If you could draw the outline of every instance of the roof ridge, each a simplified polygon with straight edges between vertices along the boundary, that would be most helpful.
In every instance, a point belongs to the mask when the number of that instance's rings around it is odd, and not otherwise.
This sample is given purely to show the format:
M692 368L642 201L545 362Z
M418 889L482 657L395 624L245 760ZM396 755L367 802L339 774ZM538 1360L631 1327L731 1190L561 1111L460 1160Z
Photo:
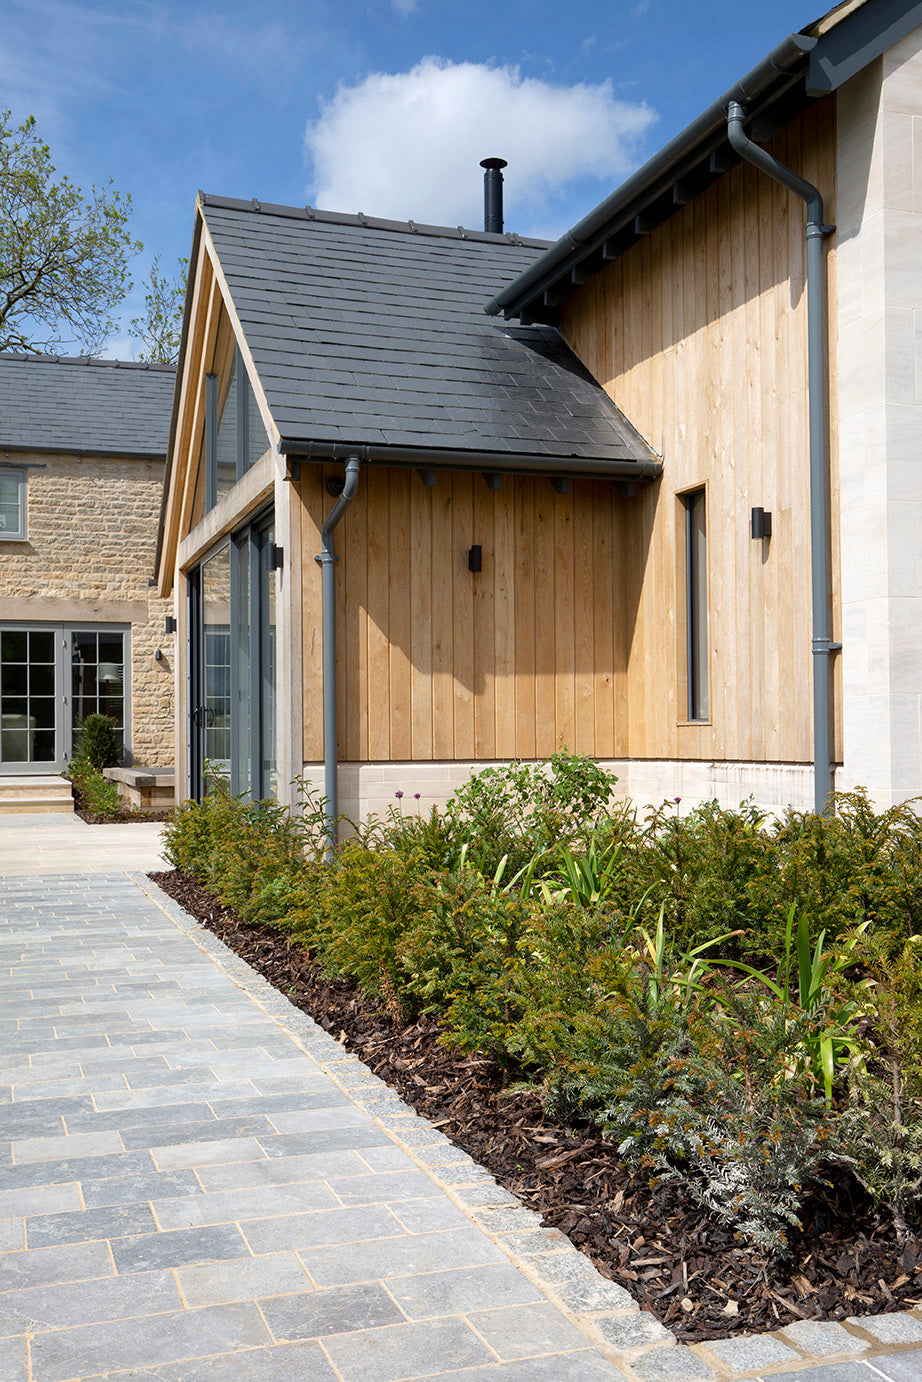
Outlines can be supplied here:
M494 233L459 226L451 227L419 223L413 220L399 221L368 216L363 211L353 214L318 209L309 205L295 206L262 202L257 199L244 200L208 194L200 190L197 195L201 206L242 211L257 214L377 230L494 244L523 246L527 248L545 249L555 242L546 240L521 236L514 232Z
M176 366L157 362L131 361L84 356L72 357L47 354L36 354L20 352L0 352L0 361L49 364L76 365L175 373Z

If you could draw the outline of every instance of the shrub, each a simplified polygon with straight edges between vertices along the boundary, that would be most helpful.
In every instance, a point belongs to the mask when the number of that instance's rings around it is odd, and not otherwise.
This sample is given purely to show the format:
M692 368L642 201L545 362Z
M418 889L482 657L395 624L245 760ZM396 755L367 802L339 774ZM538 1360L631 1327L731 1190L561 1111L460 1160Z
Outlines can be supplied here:
M116 766L121 762L122 749L114 718L100 714L92 714L85 717L77 727L76 733L74 761L86 763L100 771L108 767Z
M77 793L78 805L89 814L110 819L117 817L124 810L124 804L116 784L107 780L99 770L86 760L74 759L68 766L67 774Z
M492 876L505 856L513 873L538 854L587 837L610 802L617 779L591 759L561 751L544 764L513 763L507 766L486 769L475 775L451 797L446 810L458 845L467 844L471 863L487 876Z

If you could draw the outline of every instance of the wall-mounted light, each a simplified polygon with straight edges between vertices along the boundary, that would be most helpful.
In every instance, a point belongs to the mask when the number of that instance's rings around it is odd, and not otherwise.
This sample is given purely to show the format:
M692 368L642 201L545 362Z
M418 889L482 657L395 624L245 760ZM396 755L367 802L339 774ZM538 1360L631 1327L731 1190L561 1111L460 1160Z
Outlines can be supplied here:
M279 571L283 569L284 563L284 552L282 547L272 544L269 550L269 569L275 571Z
M477 573L482 571L482 545L474 545L470 547L468 554L468 568L470 572Z
M177 628L177 619L173 616L166 616L165 621L165 631L167 635L175 633Z
M751 509L751 535L752 539L770 538L772 534L772 513L758 506Z
M161 649L157 648L154 655L155 661L160 662L163 658L163 654Z

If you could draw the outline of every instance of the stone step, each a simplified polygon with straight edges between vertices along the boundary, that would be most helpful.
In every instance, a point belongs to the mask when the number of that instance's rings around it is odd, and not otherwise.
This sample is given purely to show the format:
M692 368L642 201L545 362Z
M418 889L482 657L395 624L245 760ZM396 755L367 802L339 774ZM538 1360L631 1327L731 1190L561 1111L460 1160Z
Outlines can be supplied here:
M0 814L53 813L73 813L73 802L70 782L58 776L30 776L6 777L0 776Z

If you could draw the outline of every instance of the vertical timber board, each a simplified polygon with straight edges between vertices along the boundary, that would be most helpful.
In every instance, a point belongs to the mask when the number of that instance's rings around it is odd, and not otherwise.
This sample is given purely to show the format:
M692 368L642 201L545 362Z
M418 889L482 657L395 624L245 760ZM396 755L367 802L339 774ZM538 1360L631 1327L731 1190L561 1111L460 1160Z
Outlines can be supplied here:
M474 757L479 760L491 759L496 756L494 593L497 559L494 526L497 494L488 488L481 475L472 475L473 502L473 542L482 546L482 571L471 575L473 598L474 714Z
M392 758L390 734L391 670L390 647L390 620L388 582L390 557L389 524L389 472L375 467L368 467L366 473L367 507L367 643L368 677L364 692L367 702L368 728L368 759L372 761L388 761Z
M514 615L516 632L514 678L515 743L513 757L530 760L536 756L536 633L537 605L544 592L539 592L535 564L535 507L536 489L543 484L550 491L547 481L519 476L510 482L514 496Z
M555 714L556 725L555 750L574 748L576 728L575 716L574 533L574 495L572 486L567 494L554 496L554 615L556 628L554 673L556 681Z
M557 632L555 616L556 593L555 538L555 508L560 497L549 487L534 483L534 507L535 667L535 753L538 758L547 758L556 751L556 706Z
M434 599L433 576L432 514L434 487L424 486L416 473L412 471L408 473L410 515L409 529L410 541L409 571L410 605L411 731L410 756L415 760L430 760L433 756L433 603Z
M431 655L432 676L433 757L441 762L455 757L454 703L454 597L461 578L457 565L452 529L453 495L451 474L438 474L436 485L431 489L432 621Z
M388 576L390 664L390 758L401 762L411 758L411 675L410 654L411 632L410 599L410 532L409 489L412 472L404 469L394 469L388 473L390 555Z
M505 477L502 489L494 494L494 549L495 557L492 594L494 603L493 638L495 738L493 754L497 758L514 758L516 754L516 685L517 632L515 616L515 543L514 524L515 502L515 477Z
M593 602L596 597L594 561L593 486L591 481L580 481L573 485L573 532L574 712L574 734L571 746L578 754L595 755L595 666Z
M593 702L593 755L606 759L618 756L615 733L615 679L614 617L615 557L613 506L613 486L595 481L592 486L588 560L591 574L592 668L594 685Z
M445 484L451 484L453 493L452 514L452 555L453 559L452 582L454 589L454 623L453 636L454 658L454 758L462 760L475 758L474 715L474 604L473 581L477 578L468 571L468 551L473 542L473 487L475 482L482 485L480 477L457 473L445 477Z

